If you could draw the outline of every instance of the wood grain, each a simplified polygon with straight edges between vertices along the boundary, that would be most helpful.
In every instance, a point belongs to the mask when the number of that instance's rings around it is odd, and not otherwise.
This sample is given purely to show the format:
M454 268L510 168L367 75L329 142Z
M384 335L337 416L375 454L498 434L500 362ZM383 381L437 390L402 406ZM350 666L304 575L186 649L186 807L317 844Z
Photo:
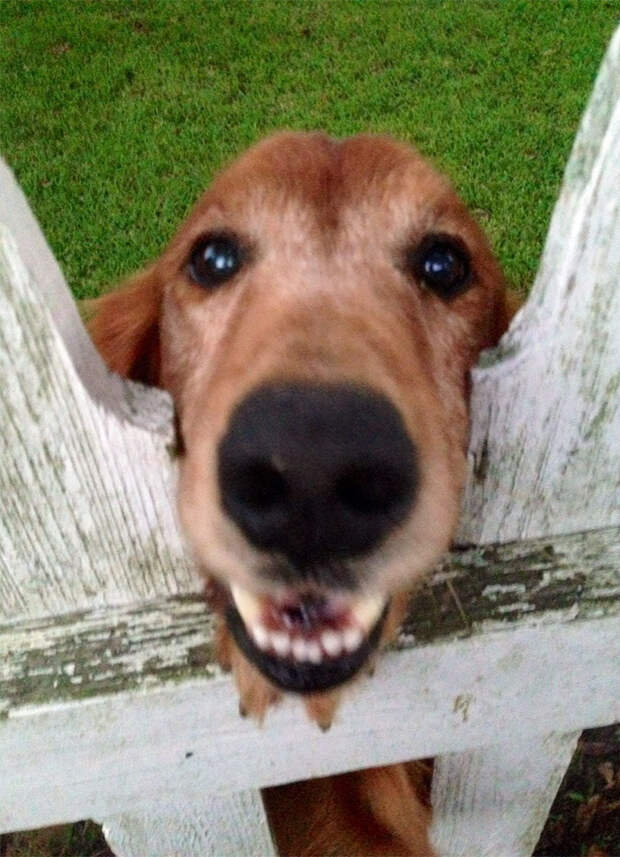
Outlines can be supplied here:
M485 364L473 372L472 429L469 456L469 479L465 496L460 540L478 544L586 530L620 523L620 182L620 29L609 46L572 151L554 213L538 274L529 298L495 353L487 353Z
M618 28L607 51L569 159L536 281L529 299L498 347L473 374L472 419L468 481L464 502L460 538L479 545L565 533L577 533L617 525L620 520L620 122L620 32ZM531 744L521 746L520 764L513 765L513 777L500 771L498 760L512 758L523 709L517 700L509 729L511 745L440 759L433 778L434 838L443 857L476 853L477 857L527 857L534 847L561 778L561 759L567 765L577 734L563 734L557 716L547 720L545 747L558 746L556 756ZM531 682L539 680L554 690L557 676L553 666L546 678L523 678L523 695L531 693ZM530 799L519 796L530 772L534 772ZM610 686L604 691L619 699L617 677L610 676ZM528 588L527 572L513 579L511 586ZM467 801L451 785L454 781L466 784ZM583 631L584 646L593 627L587 624ZM535 606L535 599L525 599L523 610ZM588 684L585 680L581 692L588 697ZM580 558L587 563L587 549Z

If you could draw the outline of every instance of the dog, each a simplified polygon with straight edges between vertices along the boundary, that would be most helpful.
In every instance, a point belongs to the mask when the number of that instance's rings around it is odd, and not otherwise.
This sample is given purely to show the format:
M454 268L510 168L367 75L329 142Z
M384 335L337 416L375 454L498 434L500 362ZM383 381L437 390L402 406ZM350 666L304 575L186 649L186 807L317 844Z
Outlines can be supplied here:
M310 718L328 729L346 685L372 666L376 653L393 638L405 614L410 595L449 546L457 524L468 442L469 371L483 349L496 345L514 310L514 301L481 229L446 179L410 147L386 137L363 135L337 141L321 133L280 132L253 146L216 177L159 259L120 288L95 301L89 332L109 367L121 375L169 390L175 405L181 454L178 505L183 530L208 581L209 600L219 615L218 657L235 675L242 714L261 719L283 693L298 694ZM283 854L429 855L428 767L409 763L264 790L277 845Z

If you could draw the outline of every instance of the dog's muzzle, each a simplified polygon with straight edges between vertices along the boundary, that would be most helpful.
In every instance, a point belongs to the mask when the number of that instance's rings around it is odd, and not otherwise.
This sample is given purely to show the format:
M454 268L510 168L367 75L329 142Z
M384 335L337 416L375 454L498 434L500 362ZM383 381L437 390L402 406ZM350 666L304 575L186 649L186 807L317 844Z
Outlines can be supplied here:
M400 413L384 395L362 386L299 383L264 386L254 390L236 406L218 449L218 478L222 508L250 543L273 560L266 564L275 595L261 596L233 587L226 615L231 632L248 658L277 686L300 693L324 690L348 680L362 666L379 640L388 599L380 596L357 594L370 583L355 578L356 558L372 553L407 516L414 504L419 481L416 449L407 432Z

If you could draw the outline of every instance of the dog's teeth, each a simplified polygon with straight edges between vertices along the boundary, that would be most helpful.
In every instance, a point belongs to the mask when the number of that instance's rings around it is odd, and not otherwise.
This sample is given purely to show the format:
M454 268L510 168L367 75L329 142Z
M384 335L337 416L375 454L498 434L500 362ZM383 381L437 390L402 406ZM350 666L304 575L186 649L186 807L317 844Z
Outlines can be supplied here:
M363 639L362 631L356 627L346 629L342 636L344 648L348 652L353 652L359 647Z
M231 594L238 611L247 627L252 627L256 625L261 613L261 607L259 599L251 593L234 584L231 587Z
M317 664L322 661L322 654L320 646L318 642L314 641L311 641L306 643L306 649L307 659L311 662Z
M283 632L272 632L270 635L270 639L271 645L277 655L283 657L289 654L291 647L291 641L288 635Z
M258 647L264 650L268 648L270 640L269 632L261 624L256 624L252 626L251 631L254 641Z
M324 631L321 636L321 644L324 650L329 656L334 657L340 654L342 650L342 639L340 635L333 631Z
M370 595L354 600L350 607L350 617L348 626L340 632L330 628L323 631L318 639L307 639L302 636L291 637L285 630L269 631L262 622L263 607L261 598L237 585L231 585L231 592L234 603L256 646L262 650L271 650L276 656L284 658L290 656L299 662L321 663L324 657L335 658L346 652L350 653L356 651L362 643L365 636L377 621L385 604L385 600L378 595Z
M369 595L354 602L351 611L360 626L366 633L371 630L378 618L385 604L385 599L378 595Z
M305 640L298 637L293 640L291 645L292 653L294 657L297 661L304 661L309 660L308 655L308 646Z

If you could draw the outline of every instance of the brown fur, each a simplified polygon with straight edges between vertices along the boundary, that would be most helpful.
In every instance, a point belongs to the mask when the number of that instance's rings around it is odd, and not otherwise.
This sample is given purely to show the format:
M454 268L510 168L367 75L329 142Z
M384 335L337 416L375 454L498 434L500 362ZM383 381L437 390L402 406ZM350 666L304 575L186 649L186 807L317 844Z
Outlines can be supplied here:
M427 800L430 784L431 766L421 762L380 767L265 789L263 796L280 854L302 857L341 857L345 855L356 855L404 857L414 854L418 857L432 857L433 853L427 839L430 811Z
M266 558L249 545L220 508L215 473L215 451L235 405L257 385L276 380L348 381L372 386L395 402L419 451L422 475L420 497L407 520L360 567L376 588L393 596L381 643L391 640L405 612L409 594L448 546L456 524L464 474L468 427L468 372L481 350L494 344L506 329L512 310L498 266L481 231L449 185L416 152L387 138L362 136L336 142L320 134L283 133L255 146L223 172L206 192L159 260L120 290L95 301L90 329L94 340L110 367L123 375L168 389L173 397L186 450L181 467L179 509L183 526L202 566L224 584L235 582L249 589L263 587L257 571ZM433 854L427 838L428 810L420 800L420 769L402 764L267 790L267 802L282 851L289 854ZM474 286L447 304L411 280L402 263L404 249L431 231L457 235L469 249L475 274ZM195 241L207 232L226 229L242 237L251 249L250 263L228 285L208 293L189 280L185 264ZM281 694L242 656L222 623L218 633L220 659L234 671L243 711L260 719ZM306 697L306 713L324 728L330 727L342 690Z

